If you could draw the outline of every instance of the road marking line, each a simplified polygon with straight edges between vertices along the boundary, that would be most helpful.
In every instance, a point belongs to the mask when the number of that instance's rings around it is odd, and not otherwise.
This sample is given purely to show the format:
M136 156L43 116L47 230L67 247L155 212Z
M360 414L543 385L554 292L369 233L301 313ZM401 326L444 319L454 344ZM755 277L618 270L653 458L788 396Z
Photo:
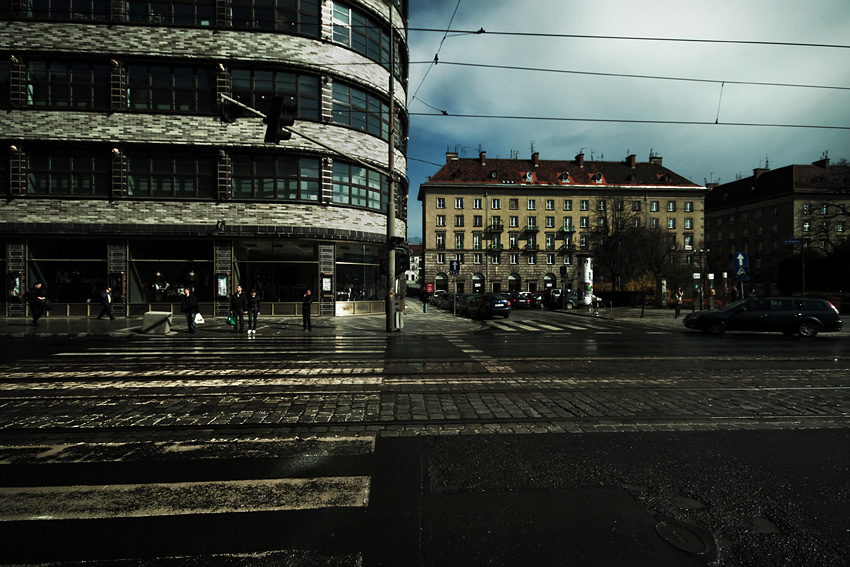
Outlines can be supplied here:
M362 476L312 478L163 483L93 486L0 488L0 522L9 521L113 518L292 510L347 507L368 507L370 477Z

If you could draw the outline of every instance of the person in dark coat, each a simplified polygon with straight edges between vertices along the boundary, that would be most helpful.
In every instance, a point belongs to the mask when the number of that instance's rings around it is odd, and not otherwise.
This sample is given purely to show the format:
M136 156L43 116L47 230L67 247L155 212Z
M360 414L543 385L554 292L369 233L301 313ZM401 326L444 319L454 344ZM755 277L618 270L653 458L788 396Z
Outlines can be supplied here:
M32 288L27 292L26 299L29 304L34 326L38 326L38 320L42 317L45 312L46 292L41 282L36 282Z
M233 333L237 332L241 333L244 332L244 316L247 312L247 299L244 293L241 285L237 285L236 291L231 298L231 302L230 313L238 324L234 324Z
M196 330L195 318L199 310L198 300L195 295L192 294L189 288L184 288L181 298L181 311L185 313L189 333L194 334Z
M100 300L103 307L97 319L102 319L104 315L108 315L110 320L114 320L115 318L112 311L112 291L110 286L107 286L100 294Z
M308 289L303 297L302 308L302 316L303 330L308 331L312 331L311 318L311 308L313 300L311 290Z
M248 334L256 334L257 317L258 317L260 309L260 299L255 289L252 289L250 293L246 298L248 319Z

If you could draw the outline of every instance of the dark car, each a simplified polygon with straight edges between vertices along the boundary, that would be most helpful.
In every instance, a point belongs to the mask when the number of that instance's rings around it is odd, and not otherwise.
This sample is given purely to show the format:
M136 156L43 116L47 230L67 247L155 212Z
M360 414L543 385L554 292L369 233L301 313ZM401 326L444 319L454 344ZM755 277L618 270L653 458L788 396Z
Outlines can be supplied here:
M509 300L502 296L494 294L477 294L471 298L467 305L468 314L472 317L479 318L483 318L495 316L500 316L504 318L508 318L511 311L511 304Z
M512 310L513 309L527 309L531 308L532 302L530 295L525 292L514 292L509 295Z
M683 321L687 328L699 330L712 334L721 334L728 330L737 331L781 332L787 335L799 334L803 337L814 337L820 332L832 332L841 330L842 324L838 310L829 301L822 299L795 297L772 297L760 299L745 299L732 304L725 308L688 314Z
M468 308L470 300L475 296L479 294L475 293L463 293L457 295L455 307L455 312L463 316L469 316L469 308Z

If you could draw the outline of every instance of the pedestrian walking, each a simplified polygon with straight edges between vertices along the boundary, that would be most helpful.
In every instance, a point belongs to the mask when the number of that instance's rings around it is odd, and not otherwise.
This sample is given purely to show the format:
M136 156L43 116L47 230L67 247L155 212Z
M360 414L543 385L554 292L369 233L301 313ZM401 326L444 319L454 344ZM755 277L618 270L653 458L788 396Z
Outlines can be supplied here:
M233 330L234 333L241 333L245 331L244 326L244 315L247 314L247 301L241 285L237 285L236 291L231 298L231 306L230 313L234 318L235 322Z
M749 298L753 298L753 299L758 297L755 289L753 288L751 288L747 294L746 297Z
M199 310L197 297L192 294L190 289L188 287L183 289L183 294L181 297L181 311L185 313L189 333L194 334L196 331L196 326L195 319Z
M678 287L674 294L675 312L674 318L679 318L683 300L683 296L684 294L682 288Z
M255 289L252 289L249 296L246 298L248 321L248 334L256 334L257 319L260 311L260 299Z
M44 313L50 309L50 303L46 296L46 290L41 282L36 282L32 288L26 293L26 299L29 304L33 322L33 326L38 326L38 320L42 317Z
M312 331L311 318L311 308L313 300L311 290L308 289L303 297L302 308L302 316L303 330L308 331Z
M110 320L114 320L115 317L112 311L112 305L113 301L112 296L112 290L110 286L107 286L104 290L100 292L100 298L102 309L100 313L97 317L97 319L103 319L104 315L108 315Z

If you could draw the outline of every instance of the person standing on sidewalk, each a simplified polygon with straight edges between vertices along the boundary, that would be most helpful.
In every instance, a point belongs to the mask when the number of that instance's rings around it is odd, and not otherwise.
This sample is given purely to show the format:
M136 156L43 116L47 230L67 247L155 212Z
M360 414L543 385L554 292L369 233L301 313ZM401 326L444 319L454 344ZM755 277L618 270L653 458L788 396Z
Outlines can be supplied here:
M248 321L248 334L256 334L256 330L257 320L260 309L260 299L257 295L256 290L252 289L249 296L246 298Z
M104 315L108 315L110 320L114 320L115 318L112 311L112 291L110 286L108 286L100 293L101 303L103 307L100 313L97 317L97 319L102 319Z
M313 299L312 294L309 288L303 296L302 309L302 314L303 330L308 331L312 331L311 318L311 308Z
M188 327L189 333L194 334L196 331L195 319L199 309L197 297L193 295L188 287L183 289L183 294L181 297L181 311L185 313Z
M235 321L233 332L236 333L241 333L245 331L244 326L244 316L247 312L247 301L241 285L237 285L236 291L231 298L231 315L234 317Z
M683 301L683 297L684 293L681 287L678 287L674 294L675 310L675 314L674 319L679 317Z

